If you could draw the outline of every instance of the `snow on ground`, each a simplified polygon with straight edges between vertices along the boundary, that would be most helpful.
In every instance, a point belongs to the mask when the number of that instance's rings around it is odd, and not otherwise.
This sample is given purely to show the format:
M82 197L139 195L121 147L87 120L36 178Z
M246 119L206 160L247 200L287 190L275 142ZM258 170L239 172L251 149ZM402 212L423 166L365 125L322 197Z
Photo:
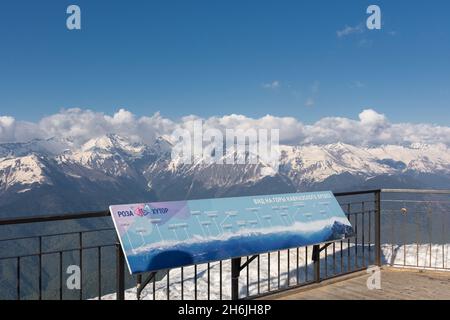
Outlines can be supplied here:
M396 245L387 245L383 246L383 258L385 263L396 266L415 267L419 268L442 269L450 269L450 244L422 244L420 245L414 244L404 246Z
M268 264L269 259L267 254L261 255L259 260L260 280L259 293L268 292L270 282L270 290L297 285L297 275L299 283L313 280L312 247L308 247L297 250L293 249L289 251L289 268L288 264L288 251L281 251L279 257L277 252L270 254L270 273ZM411 244L406 246L390 245L383 245L382 250L383 262L388 265L427 268L435 268L439 269L450 268L450 244L438 245L425 244L421 245ZM348 266L352 269L360 268L364 266L370 266L374 260L374 247L360 246L356 247L351 244L349 248L344 242L342 249L340 243L336 243L334 259L333 258L333 245L327 248L328 255L326 261L324 251L321 256L321 276L329 276L349 271ZM181 299L183 290L184 299L190 300L195 298L195 287L194 266L183 268L184 285L182 290L181 273L181 268L170 270L169 279L165 277L155 283L151 282L142 293L142 300L165 300L169 296L172 301ZM210 285L208 290L208 265L197 265L197 299L202 300L208 299L208 292L211 300L220 300L220 262L210 263ZM258 260L253 260L248 271L244 269L241 273L240 280L240 297L258 294ZM222 299L227 300L231 299L231 261L222 261ZM125 300L136 300L136 288L129 288L125 294ZM102 296L103 301L116 299L115 293ZM280 272L278 272L278 258L280 262ZM167 281L169 281L169 292L167 292ZM359 258L354 255L357 249ZM155 288L155 294L153 294L153 284ZM297 270L297 257L299 266ZM247 288L247 276L249 285ZM242 263L247 259L243 258Z

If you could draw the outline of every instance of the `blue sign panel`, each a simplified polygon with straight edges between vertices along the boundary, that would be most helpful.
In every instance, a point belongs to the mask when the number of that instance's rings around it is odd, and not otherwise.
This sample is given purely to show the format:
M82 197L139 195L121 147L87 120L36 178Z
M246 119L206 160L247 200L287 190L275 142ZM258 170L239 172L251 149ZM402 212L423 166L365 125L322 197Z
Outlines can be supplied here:
M337 201L331 192L318 192L314 193L290 194L182 201L110 206L110 211L125 254L129 269L132 274L178 267L209 262L327 242L347 238L353 234L353 229Z

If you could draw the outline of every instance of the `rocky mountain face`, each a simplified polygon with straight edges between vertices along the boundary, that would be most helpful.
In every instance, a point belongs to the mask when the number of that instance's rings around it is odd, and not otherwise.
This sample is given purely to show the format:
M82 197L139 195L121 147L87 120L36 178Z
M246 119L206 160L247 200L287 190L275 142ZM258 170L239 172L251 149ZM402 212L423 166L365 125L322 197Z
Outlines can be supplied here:
M376 147L358 147L344 144L289 146L281 146L280 166L278 172L261 162L256 164L226 165L212 164L200 158L190 165L171 158L172 143L161 137L152 145L133 143L127 139L116 135L108 135L87 141L83 146L77 146L69 140L50 139L46 140L36 140L25 143L0 144L0 217L95 210L104 210L111 204L160 200L174 200L229 196L320 190L344 191L348 190L383 187L431 188L450 188L450 150L445 145L417 145L405 146L391 145Z

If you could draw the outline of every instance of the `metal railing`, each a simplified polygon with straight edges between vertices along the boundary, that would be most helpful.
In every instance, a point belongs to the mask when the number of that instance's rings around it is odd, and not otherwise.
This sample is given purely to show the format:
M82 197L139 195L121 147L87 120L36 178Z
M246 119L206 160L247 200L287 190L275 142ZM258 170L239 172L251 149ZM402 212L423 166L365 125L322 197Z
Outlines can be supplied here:
M85 299L84 291L87 281L93 277L86 278L85 262L86 258L92 263L94 259L85 257L94 251L96 252L97 286L99 295L102 295L102 264L108 261L111 254L108 249L116 249L117 245L114 236L114 228L110 222L109 212L89 212L89 213L57 215L12 219L0 219L0 298L29 299L66 299ZM80 268L79 290L69 290L65 284L67 277L67 268L70 264ZM4 236L8 234L14 234L13 238ZM96 241L90 241L94 234ZM103 262L105 254L108 258ZM67 230L56 232L52 230Z
M401 267L440 270L446 271L450 270L450 190L421 190L399 189L383 189L383 198L382 202L383 208L382 222L383 230L383 241L382 250L384 257L384 263L396 267Z
M414 207L405 208L405 201L415 201L411 199L385 198L384 194L402 194L400 190L372 190L360 192L336 193L335 195L354 228L355 234L353 238L329 243L319 246L308 246L257 255L252 257L242 257L238 260L226 260L174 269L148 277L148 273L131 277L125 269L124 257L117 240L109 212L102 212L0 220L0 299L116 299L135 298L137 293L136 285L146 280L149 285L140 293L144 299L249 299L263 296L363 270L372 265L386 264L408 266L408 260L403 264L398 260L401 244L390 242L399 239L386 237L405 217L404 208L411 217ZM79 266L79 289L68 271L69 266ZM430 203L437 200L428 198L419 200ZM394 225L387 220L395 216ZM404 245L414 241L405 238ZM405 251L408 255L409 246L405 246ZM443 261L449 257L445 253ZM445 270L449 264L443 264Z

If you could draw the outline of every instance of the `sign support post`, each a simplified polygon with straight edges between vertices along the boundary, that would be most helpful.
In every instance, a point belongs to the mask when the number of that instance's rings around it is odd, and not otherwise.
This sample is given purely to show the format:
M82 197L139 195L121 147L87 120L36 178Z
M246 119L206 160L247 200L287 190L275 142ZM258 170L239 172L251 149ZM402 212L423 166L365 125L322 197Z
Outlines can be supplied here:
M231 262L231 299L234 300L238 300L239 298L239 279L241 268L241 258L233 258Z
M233 258L231 261L231 299L234 300L239 300L239 280L240 272L244 269L249 267L250 263L256 259L260 255L253 255L251 258L246 260L244 264L241 265L241 258Z
M314 245L313 247L312 260L313 258L314 268L314 281L317 283L321 282L320 281L320 246L318 245Z
M313 248L312 258L314 263L314 280L317 284L318 283L321 281L320 256L320 252L324 250L333 243L328 243L321 247L319 246L321 245L314 245Z
M125 300L125 278L124 274L125 266L125 258L120 243L116 243L116 271L117 275L116 277L117 281L116 288L116 296L117 300Z
M151 272L146 279L142 282L142 275L139 275L138 277L137 290L136 294L137 296L137 300L140 300L142 292L145 288L155 277L157 273L158 272Z

